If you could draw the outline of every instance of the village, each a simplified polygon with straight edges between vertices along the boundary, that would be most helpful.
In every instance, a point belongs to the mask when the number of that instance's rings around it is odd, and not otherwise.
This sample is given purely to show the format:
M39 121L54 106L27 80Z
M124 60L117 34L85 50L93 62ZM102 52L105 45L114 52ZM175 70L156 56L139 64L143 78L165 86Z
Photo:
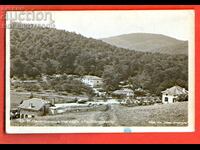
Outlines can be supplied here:
M26 98L22 99L18 98L16 104L11 108L10 117L11 120L32 120L38 117L46 116L67 115L70 113L79 113L101 111L105 112L118 106L126 108L151 106L152 105L162 105L171 104L183 101L187 101L188 91L180 86L174 86L161 92L162 97L156 96L151 94L146 90L145 90L140 87L134 90L133 90L129 84L126 84L126 81L120 82L119 89L112 92L108 94L103 88L103 79L99 77L95 76L88 75L80 77L73 75L68 75L71 79L80 81L88 87L92 88L94 94L93 98L89 98L88 96L84 95L74 95L66 96L63 92L61 95L54 93L50 89L45 92L25 92L17 90L13 88L12 91L19 94L25 94L30 95ZM48 76L43 76L41 81L35 80L16 80L12 79L11 82L12 87L17 87L13 85L18 85L19 88L21 84L29 85L36 84L39 82L48 82ZM50 78L59 78L63 75L55 75Z

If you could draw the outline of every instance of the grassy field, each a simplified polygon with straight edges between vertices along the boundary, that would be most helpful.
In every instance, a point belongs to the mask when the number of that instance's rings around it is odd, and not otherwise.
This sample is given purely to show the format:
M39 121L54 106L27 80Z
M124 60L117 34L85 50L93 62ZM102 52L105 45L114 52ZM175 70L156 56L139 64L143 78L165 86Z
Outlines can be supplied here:
M67 113L59 115L51 116L38 117L33 120L29 121L25 121L19 122L19 120L12 120L10 125L17 126L104 126L102 127L109 126L187 126L188 116L188 102L183 102L181 103L168 104L160 105L145 106L133 107L127 107L119 105L112 105L109 110L105 111L78 112L74 113Z
M187 126L188 124L188 104L187 102L183 102L181 103L168 104L158 105L148 106L132 107L126 108L128 107L120 106L114 106L114 112L118 119L118 125L121 126Z

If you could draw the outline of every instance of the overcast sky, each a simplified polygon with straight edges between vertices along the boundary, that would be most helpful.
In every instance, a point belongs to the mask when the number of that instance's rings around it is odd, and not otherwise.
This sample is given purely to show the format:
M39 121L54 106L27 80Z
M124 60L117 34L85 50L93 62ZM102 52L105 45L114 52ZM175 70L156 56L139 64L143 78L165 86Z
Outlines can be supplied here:
M164 10L159 11L155 10L151 11L141 11L135 10L137 11L57 11L53 12L53 18L55 21L56 28L74 32L79 33L87 37L97 38L103 38L118 35L132 33L151 33L162 34L170 36L179 39L184 40L188 40L193 35L194 15L193 11L189 10L173 10L168 11Z

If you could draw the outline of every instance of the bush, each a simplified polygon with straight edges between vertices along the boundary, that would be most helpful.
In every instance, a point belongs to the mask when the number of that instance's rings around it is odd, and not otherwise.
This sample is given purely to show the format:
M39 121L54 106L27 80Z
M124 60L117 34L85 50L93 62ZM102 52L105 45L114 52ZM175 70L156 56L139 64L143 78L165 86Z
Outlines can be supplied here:
M76 80L65 78L65 80L62 79L64 78L55 78L57 79L52 79L49 84L48 87L49 88L54 89L55 91L60 93L61 92L65 92L67 95L67 93L80 94L87 94L89 96L93 96L94 94L91 88L86 86L81 82ZM46 86L45 84L42 86Z
M23 88L28 91L39 92L41 90L41 86L36 84L25 84L27 85L23 85Z
M178 102L188 101L188 95L180 95L177 99Z
M48 84L44 82L40 84L43 90L49 90L50 88Z
M134 93L136 97L142 97L146 96L147 93L143 91L135 91Z
M24 90L20 88L21 89L16 89L16 92L24 92Z

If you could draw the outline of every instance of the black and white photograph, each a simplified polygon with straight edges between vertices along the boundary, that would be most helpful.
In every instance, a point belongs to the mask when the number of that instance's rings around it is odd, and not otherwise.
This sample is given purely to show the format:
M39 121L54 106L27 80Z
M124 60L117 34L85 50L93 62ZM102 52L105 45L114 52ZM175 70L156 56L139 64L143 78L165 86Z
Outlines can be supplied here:
M91 11L8 11L6 17L6 133L55 133L126 132L192 132L194 129L194 111L195 107L194 102L194 20L194 11L190 10L112 10L108 11L102 10Z

